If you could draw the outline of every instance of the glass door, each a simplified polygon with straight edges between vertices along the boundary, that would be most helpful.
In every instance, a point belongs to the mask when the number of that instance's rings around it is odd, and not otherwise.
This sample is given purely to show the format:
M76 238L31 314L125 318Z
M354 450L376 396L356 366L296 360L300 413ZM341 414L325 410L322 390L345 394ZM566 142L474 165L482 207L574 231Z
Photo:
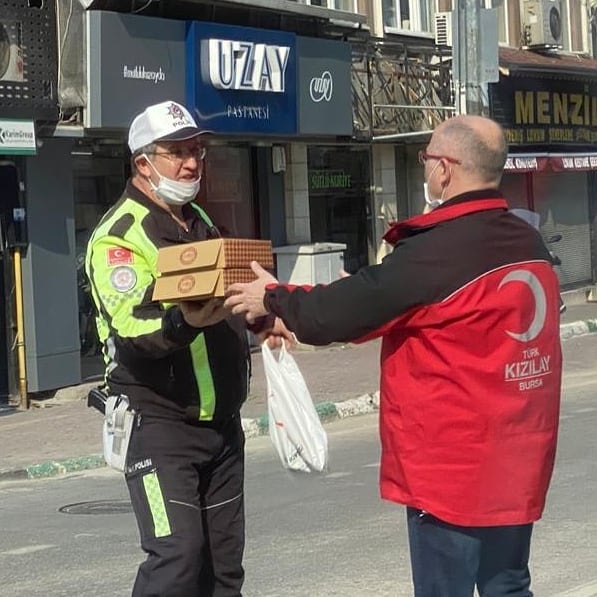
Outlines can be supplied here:
M367 240L370 186L369 149L360 149L327 147L309 147L308 152L308 169L311 240L315 242L336 242L346 244L345 259L345 269L350 273L354 273L361 267L368 264L368 247Z

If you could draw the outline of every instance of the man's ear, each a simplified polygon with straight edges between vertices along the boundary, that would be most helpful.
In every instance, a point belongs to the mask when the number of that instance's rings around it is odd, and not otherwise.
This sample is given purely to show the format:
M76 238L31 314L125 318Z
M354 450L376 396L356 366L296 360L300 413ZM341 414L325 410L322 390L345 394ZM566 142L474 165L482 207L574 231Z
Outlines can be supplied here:
M453 174L452 168L450 164L443 160L441 162L441 170L439 174L440 176L440 183L443 188L449 185Z
M151 171L151 167L148 163L148 158L144 154L140 154L134 159L137 170L142 176L146 178L150 178Z

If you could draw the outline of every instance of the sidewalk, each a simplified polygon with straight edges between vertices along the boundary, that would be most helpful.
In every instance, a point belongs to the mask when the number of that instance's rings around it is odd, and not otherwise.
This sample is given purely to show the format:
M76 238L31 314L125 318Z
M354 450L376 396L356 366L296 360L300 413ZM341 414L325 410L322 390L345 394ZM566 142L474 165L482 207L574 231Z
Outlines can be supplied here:
M44 477L104 466L101 443L102 416L93 409L87 408L85 400L88 388L96 384L92 383L60 390L53 399L34 401L29 411L18 411L12 407L0 405L0 436L2 440L0 455L0 481ZM379 372L379 340L362 345L344 345L338 344L323 348L305 347L292 352L306 380L320 416L324 420L377 411ZM247 438L267 433L266 400L265 382L260 352L252 354L253 374L249 398L242 409L243 423ZM561 336L563 340L597 331L597 304L571 305L562 317Z

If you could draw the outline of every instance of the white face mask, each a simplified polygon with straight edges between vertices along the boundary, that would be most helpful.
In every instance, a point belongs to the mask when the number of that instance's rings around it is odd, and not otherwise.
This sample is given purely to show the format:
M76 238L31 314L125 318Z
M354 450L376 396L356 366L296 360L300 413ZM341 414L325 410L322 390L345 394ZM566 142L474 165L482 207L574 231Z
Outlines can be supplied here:
M442 201L439 199L434 199L430 196L428 187L428 183L424 182L423 184L424 192L424 197L426 205L432 210L441 205Z
M183 205L190 202L196 197L200 190L201 176L193 182L183 182L170 179L160 174L145 153L143 155L159 178L159 182L156 186L150 178L149 181L152 191L167 204L172 205Z
M444 191L442 188L442 196L438 199L431 197L429 192L428 183L424 181L423 185L425 202L430 211L440 206L443 202L443 197ZM438 161L430 173L428 179L430 179L440 162Z

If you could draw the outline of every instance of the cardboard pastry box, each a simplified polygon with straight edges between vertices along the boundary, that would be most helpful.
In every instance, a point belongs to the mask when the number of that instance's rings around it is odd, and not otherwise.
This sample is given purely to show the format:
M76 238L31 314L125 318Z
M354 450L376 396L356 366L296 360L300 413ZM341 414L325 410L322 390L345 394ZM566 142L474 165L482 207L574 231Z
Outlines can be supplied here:
M250 264L253 260L258 262L266 269L274 269L271 240L242 239L238 238L220 238L209 240L177 245L160 249L158 254L157 269L162 274L177 272L211 269L250 269Z
M251 269L225 269L220 268L209 270L186 272L178 274L170 274L159 277L156 281L153 294L153 300L167 302L174 302L182 300L206 300L212 298L223 297L227 288L230 284L241 282L250 282L256 279L255 275Z

